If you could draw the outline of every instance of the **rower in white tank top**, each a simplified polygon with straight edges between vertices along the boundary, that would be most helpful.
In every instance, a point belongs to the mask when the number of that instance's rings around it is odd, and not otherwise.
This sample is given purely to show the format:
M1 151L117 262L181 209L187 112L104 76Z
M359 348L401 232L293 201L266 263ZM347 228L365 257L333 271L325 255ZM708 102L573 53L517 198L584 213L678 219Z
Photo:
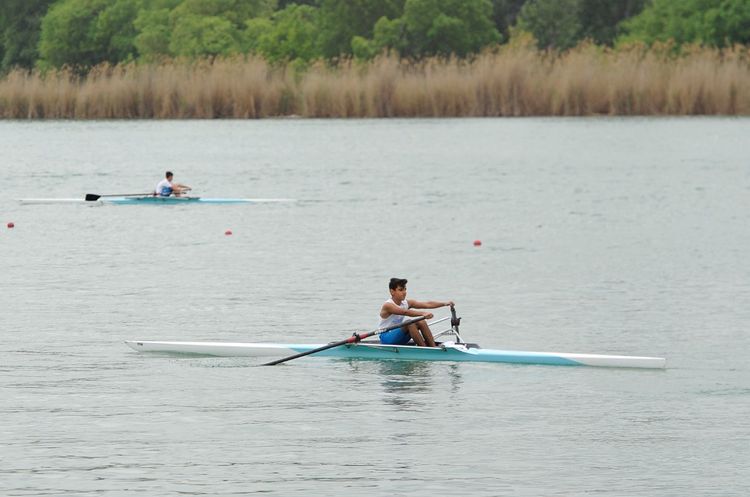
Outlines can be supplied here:
M404 315L390 314L387 318L383 319L381 317L380 323L378 327L381 329L387 327L399 324L403 322L405 317ZM405 298L398 306L406 311L410 308L408 302ZM385 301L385 304L390 303L396 305L392 298Z
M167 171L164 178L157 185L154 192L154 195L167 197L172 195L179 196L191 190L190 186L172 182L173 176L173 172Z
M434 315L430 312L421 312L411 309L432 309L453 305L453 301L431 301L423 302L406 299L407 290L406 288L407 280L402 278L391 278L388 285L391 298L385 302L381 307L379 316L381 329L399 325L401 327L379 334L381 343L392 345L404 345L413 340L417 346L436 346L433 336L427 322L423 320L409 324L403 325L407 318L423 317L430 320Z

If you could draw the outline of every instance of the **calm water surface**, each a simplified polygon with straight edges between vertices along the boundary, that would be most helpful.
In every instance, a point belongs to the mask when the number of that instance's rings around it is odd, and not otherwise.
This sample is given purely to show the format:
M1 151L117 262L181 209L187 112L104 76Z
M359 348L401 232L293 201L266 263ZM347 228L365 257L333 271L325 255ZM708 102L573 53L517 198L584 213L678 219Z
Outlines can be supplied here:
M745 496L750 494L750 262L750 163L747 156L750 119L596 119L97 122L0 122L0 444L0 494L8 496L55 495L269 495L680 496ZM122 345L125 339L321 342L372 329L390 276L408 277L410 298L456 300L465 338L493 348L667 356L668 370L656 371L479 364L411 363L303 359L276 368L259 368L255 359L142 356ZM27 197L81 197L86 193L133 193L150 190L168 168L203 197L296 197L298 203L243 206L20 206L15 199Z

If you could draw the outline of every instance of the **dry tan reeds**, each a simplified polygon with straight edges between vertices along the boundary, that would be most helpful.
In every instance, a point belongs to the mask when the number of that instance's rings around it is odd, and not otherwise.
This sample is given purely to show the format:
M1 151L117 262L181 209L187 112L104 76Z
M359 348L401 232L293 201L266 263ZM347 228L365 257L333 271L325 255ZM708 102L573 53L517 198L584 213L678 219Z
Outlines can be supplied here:
M345 59L334 66L318 63L301 72L290 66L274 67L261 58L251 56L199 61L181 60L150 64L99 65L83 77L65 69L43 73L14 70L0 80L0 118L21 119L208 118L258 118L278 116L327 117L419 117L641 115L750 115L750 48L739 46L724 50L690 47L677 57L671 50L637 47L615 50L584 44L562 54L538 51L526 45L506 46L470 59L428 59L411 63L386 54L365 64Z

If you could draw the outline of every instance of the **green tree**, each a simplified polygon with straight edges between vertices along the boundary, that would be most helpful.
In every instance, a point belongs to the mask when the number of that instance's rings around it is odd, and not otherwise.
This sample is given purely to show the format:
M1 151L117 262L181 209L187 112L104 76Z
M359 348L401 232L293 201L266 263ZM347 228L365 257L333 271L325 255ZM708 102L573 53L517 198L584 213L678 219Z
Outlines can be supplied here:
M382 17L395 18L401 16L403 12L404 0L320 0L320 16L319 20L321 49L324 57L329 58L352 53L352 39L356 36L367 38L372 37L375 22Z
M492 20L492 5L489 0L407 0L401 17L393 20L385 18L379 19L374 28L373 40L358 38L352 42L359 56L371 55L385 49L397 50L402 56L417 57L454 54L462 57L480 51L483 47L499 42L501 37Z
M37 47L41 28L41 21L49 6L54 0L1 0L0 5L0 71L6 71L12 67L17 66L25 68L32 68L38 57Z
M745 44L750 43L750 2L743 0L654 0L639 15L623 23L625 34L618 38L618 42L640 41L649 44L660 41L674 40L679 45L686 43L698 43L718 47L722 47L736 43Z
M143 3L142 0L115 0L99 14L93 27L94 31L93 38L94 43L101 52L101 56L104 60L114 63L120 62L134 57L136 52L134 40L137 33L134 22Z
M271 15L276 7L276 0L184 0L172 10L172 15L176 20L184 16L217 17L230 21L234 27L238 29L243 29L246 20L256 17L266 17Z
M384 50L393 50L401 54L408 54L408 46L407 29L405 20L401 17L392 20L382 16L375 24L374 29L373 39L369 40L360 36L355 36L352 40L352 50L355 57L362 59L368 59L372 58Z
M550 48L565 49L575 46L582 37L581 12L582 0L530 0L522 7L518 20L518 27L533 34L540 48Z
M171 36L170 15L170 8L158 8L154 9L142 9L133 23L138 33L134 39L134 44L140 56L146 60L157 59L170 53L169 48Z
M618 24L622 21L638 14L643 10L646 0L581 0L581 6L579 12L579 17L581 28L579 37L590 39L599 44L612 45L618 33Z
M142 58L149 60L167 56L206 56L235 54L243 51L243 32L249 19L269 17L276 6L276 0L149 0L147 8L141 9L134 23L138 32L133 42Z
M185 15L178 18L171 34L169 45L169 51L172 55L193 57L202 56L231 55L240 52L241 42L240 33L228 19L216 16Z
M50 66L59 67L67 65L83 69L107 60L107 48L103 44L109 44L104 34L99 32L97 24L101 14L114 4L114 0L62 0L51 7L43 19L39 44L40 62L42 66Z
M479 51L483 47L500 41L500 36L491 19L492 6L489 0L408 0L405 6L404 17L410 40L410 44L414 51L411 55L419 56L426 55L446 55L452 53L462 56Z
M58 67L69 65L82 70L103 62L117 63L134 58L136 51L133 41L136 34L135 20L144 0L60 0L51 7L43 19L38 49L40 57L38 64L43 67Z
M317 6L320 2L317 0L278 0L277 5L278 10L283 10L288 6L294 4L300 5L304 5Z
M245 31L246 47L252 52L260 54L269 60L274 62L288 60L296 60L309 61L322 56L318 43L319 33L318 26L319 10L313 6L291 4L285 8L275 13L270 19L264 18L257 18L247 21L247 27Z
M506 40L510 38L510 28L516 24L516 20L521 9L526 0L492 0L493 8L492 20L495 24L496 29L501 33L503 39Z

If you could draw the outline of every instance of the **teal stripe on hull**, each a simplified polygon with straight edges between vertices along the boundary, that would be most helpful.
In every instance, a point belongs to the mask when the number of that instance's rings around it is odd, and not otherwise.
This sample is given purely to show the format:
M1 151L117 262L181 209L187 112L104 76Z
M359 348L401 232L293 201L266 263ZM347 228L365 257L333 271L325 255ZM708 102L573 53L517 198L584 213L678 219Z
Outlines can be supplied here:
M154 204L158 205L169 204L192 204L196 203L203 204L231 204L252 203L252 199L226 198L212 198L190 197L168 197L148 196L146 197L125 197L119 198L101 199L104 203L119 204Z
M580 362L563 357L550 354L470 348L465 350L453 348L428 348L385 346L371 347L373 346L349 345L326 350L315 354L317 356L347 358L387 360L443 361L462 362L486 362L570 366L578 366L585 365ZM300 345L293 345L288 347L297 353L312 350L316 346Z
M308 357L324 357L335 358L414 361L439 361L500 363L566 366L585 366L631 368L664 369L666 365L666 358L654 357L547 352L482 349L475 346L448 346L444 348L426 348L422 347L385 345L374 343L361 343L342 346L321 351ZM128 346L139 352L156 352L231 357L286 357L293 354L319 349L327 344L226 343L222 342L170 342L148 341L125 341Z

